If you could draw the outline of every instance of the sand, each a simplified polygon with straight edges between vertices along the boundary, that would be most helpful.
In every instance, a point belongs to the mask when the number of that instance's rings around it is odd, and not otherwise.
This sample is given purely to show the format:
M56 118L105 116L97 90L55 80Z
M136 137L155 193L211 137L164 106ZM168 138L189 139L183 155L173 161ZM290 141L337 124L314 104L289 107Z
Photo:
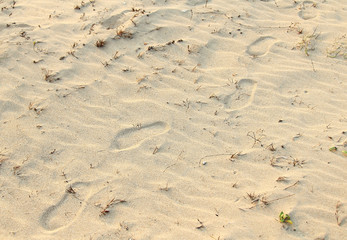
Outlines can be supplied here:
M213 239L217 240L246 239L347 239L347 156L343 151L347 151L347 2L343 0L234 0L154 0L88 1L0 0L0 27L0 163L0 239ZM279 213L289 214L292 224L280 221Z

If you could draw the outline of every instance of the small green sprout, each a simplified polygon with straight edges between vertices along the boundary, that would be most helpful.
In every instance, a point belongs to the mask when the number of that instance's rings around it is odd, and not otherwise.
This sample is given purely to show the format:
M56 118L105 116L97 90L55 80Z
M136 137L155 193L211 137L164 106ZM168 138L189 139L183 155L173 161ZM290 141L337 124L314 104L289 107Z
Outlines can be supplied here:
M345 150L342 151L343 156L347 157L347 151Z
M329 148L329 151L334 152L338 151L337 150L337 147L334 146L334 147Z
M281 223L287 223L292 224L294 223L290 220L290 216L288 214L284 214L283 211L282 211L279 216L279 219Z

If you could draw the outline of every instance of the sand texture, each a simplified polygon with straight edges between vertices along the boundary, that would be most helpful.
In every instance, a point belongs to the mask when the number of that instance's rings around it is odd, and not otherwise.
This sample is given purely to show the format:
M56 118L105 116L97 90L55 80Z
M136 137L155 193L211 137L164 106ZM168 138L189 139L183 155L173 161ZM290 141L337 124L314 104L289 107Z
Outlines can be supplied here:
M115 0L75 1L61 0L0 0L0 239L32 239L39 240L77 239L96 240L117 239L136 240L159 239L206 239L210 240L277 239L340 240L347 239L347 104L347 0ZM289 215L293 224L279 221L280 211Z

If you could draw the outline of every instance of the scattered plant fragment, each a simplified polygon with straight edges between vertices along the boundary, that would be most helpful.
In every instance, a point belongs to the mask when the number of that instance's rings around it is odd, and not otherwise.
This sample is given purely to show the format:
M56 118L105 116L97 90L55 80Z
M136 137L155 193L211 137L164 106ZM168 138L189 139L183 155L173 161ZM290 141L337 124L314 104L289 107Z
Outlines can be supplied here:
M311 51L315 49L315 41L319 36L320 35L316 33L316 29L315 29L312 34L307 34L303 36L301 41L298 44L297 42L296 48L300 50L304 49L306 56L309 56L308 51Z
M170 190L170 186L169 188L168 184L167 182L165 187L160 187L159 190L164 191L169 191Z
M295 186L301 182L299 180L297 181L293 184L283 189L284 190L286 190L290 188Z
M17 165L13 167L13 175L20 175L19 171L21 167L20 165Z
M44 68L42 68L42 71L44 80L51 83L56 81L59 80L61 79L55 76L57 75L50 70L48 70Z
M152 154L154 155L155 154L158 152L159 148L156 146Z
M28 108L29 110L33 110L37 115L40 115L41 113L44 109L43 107L39 107L39 104L37 104L30 102Z
M342 207L342 204L339 200L336 205L336 209L335 214L336 221L338 226L341 226L342 220L340 220L340 216L339 216L341 205Z
M2 151L4 150L0 150L0 167L4 161L8 160L8 158L6 154L4 154L6 153Z
M133 37L133 33L130 32L122 28L119 28L117 31L115 39L119 39L122 38L127 39L125 38L132 39Z
M129 227L126 223L122 222L118 224L120 225L120 227L125 230L128 231L129 229Z
M287 32L295 31L296 32L299 34L302 34L303 32L303 28L299 25L301 24L297 22L293 23L293 21L290 26L288 28Z
M200 225L197 227L195 228L198 229L202 229L206 227L202 224L204 223L198 219L196 220L198 221Z
M77 192L71 187L73 186L69 186L68 190L67 188L66 191L66 192L71 194L75 194Z
M254 141L253 146L251 147L253 147L258 143L260 143L261 146L263 146L261 142L261 140L265 135L263 134L264 130L262 129L260 129L255 132L251 131L247 133L247 136L253 139Z
M272 142L271 144L266 147L266 149L270 150L271 151L276 151L276 149L273 144Z
M305 160L299 160L291 156L290 156L292 159L292 161L288 163L291 164L295 167L296 166L298 166L302 168L302 166L305 162Z
M335 58L341 56L345 59L347 59L347 43L346 34L345 34L341 37L336 39L334 43L333 43L331 47L327 48L327 56L331 58Z
M258 201L260 197L260 195L259 194L251 193L247 193L248 198L249 197L252 202L253 203Z
M232 154L231 155L229 159L230 161L234 162L237 157L241 155L241 152L237 152Z
M199 166L201 166L203 162L202 160L206 158L214 157L223 156L230 156L229 159L229 160L233 162L235 158L236 159L239 156L245 155L240 152L235 152L237 153L229 153L217 154L207 155L203 157L199 160ZM204 163L203 165L205 165Z
M284 156L279 156L277 157L272 157L270 160L270 165L273 167L285 167L285 165L279 164L278 160L281 159L288 159L287 163L294 166L292 167L294 167L298 166L302 168L302 165L305 164L305 160L298 160L298 159L291 156L290 156L288 157ZM289 157L291 158L291 160L289 160Z
M89 0L89 3L85 3L84 1L81 1L80 5L75 5L74 8L76 10L81 10L81 8L88 6L90 4L94 7L95 0Z
M119 51L116 51L115 55L114 53L113 59L117 59L121 56L117 55L119 54Z
M300 133L296 134L292 139L294 141L299 138L302 137L302 134Z
M103 215L105 216L106 215L111 211L109 209L112 205L120 203L124 203L127 201L122 199L117 199L113 198L113 199L109 201L105 207L103 208L102 209L100 213L100 216Z
M292 194L281 197L276 198L272 199L269 200L267 196L253 193L247 193L247 194L250 199L253 206L249 207L248 209L254 208L255 207L260 203L261 203L265 206L267 206L271 204L273 202L284 199L294 196L296 194Z
M100 39L98 40L97 41L95 44L96 47L100 48L105 46L106 42L105 40Z
M287 181L287 177L281 176L277 178L279 179L275 180L278 182L283 182Z

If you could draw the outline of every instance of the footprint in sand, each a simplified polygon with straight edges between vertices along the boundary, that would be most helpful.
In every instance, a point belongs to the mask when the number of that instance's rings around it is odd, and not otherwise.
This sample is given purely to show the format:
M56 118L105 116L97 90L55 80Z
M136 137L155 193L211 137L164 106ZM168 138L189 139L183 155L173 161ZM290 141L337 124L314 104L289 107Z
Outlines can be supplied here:
M110 148L120 150L127 150L135 148L139 146L145 141L155 136L157 136L167 132L169 129L169 125L164 122L158 121L152 123L135 127L129 128L124 129L118 132L113 141L111 144Z
M132 12L129 10L125 10L120 13L113 15L110 17L104 20L102 23L103 26L108 29L113 29L117 28L121 25L125 23L127 21L131 19L132 15L127 14Z
M317 16L317 12L315 3L311 1L304 1L302 4L301 8L298 14L302 19L307 20L314 18Z
M67 227L71 225L80 215L86 206L86 202L90 195L90 192L88 188L89 183L80 182L76 182L69 187L61 198L56 204L51 206L46 210L45 210L40 219L40 223L43 228L51 232L55 232Z
M265 56L269 51L269 50L275 41L275 38L268 36L264 36L259 38L248 46L246 52L250 55L254 57L256 57Z
M206 4L206 0L187 0L186 4L191 6L202 5L202 4ZM208 1L211 2L211 0Z
M241 79L238 83L238 90L235 92L231 94L223 96L221 96L221 98L223 102L226 109L231 111L238 110L247 107L252 103L255 93L257 85L256 81L255 81L251 79Z

